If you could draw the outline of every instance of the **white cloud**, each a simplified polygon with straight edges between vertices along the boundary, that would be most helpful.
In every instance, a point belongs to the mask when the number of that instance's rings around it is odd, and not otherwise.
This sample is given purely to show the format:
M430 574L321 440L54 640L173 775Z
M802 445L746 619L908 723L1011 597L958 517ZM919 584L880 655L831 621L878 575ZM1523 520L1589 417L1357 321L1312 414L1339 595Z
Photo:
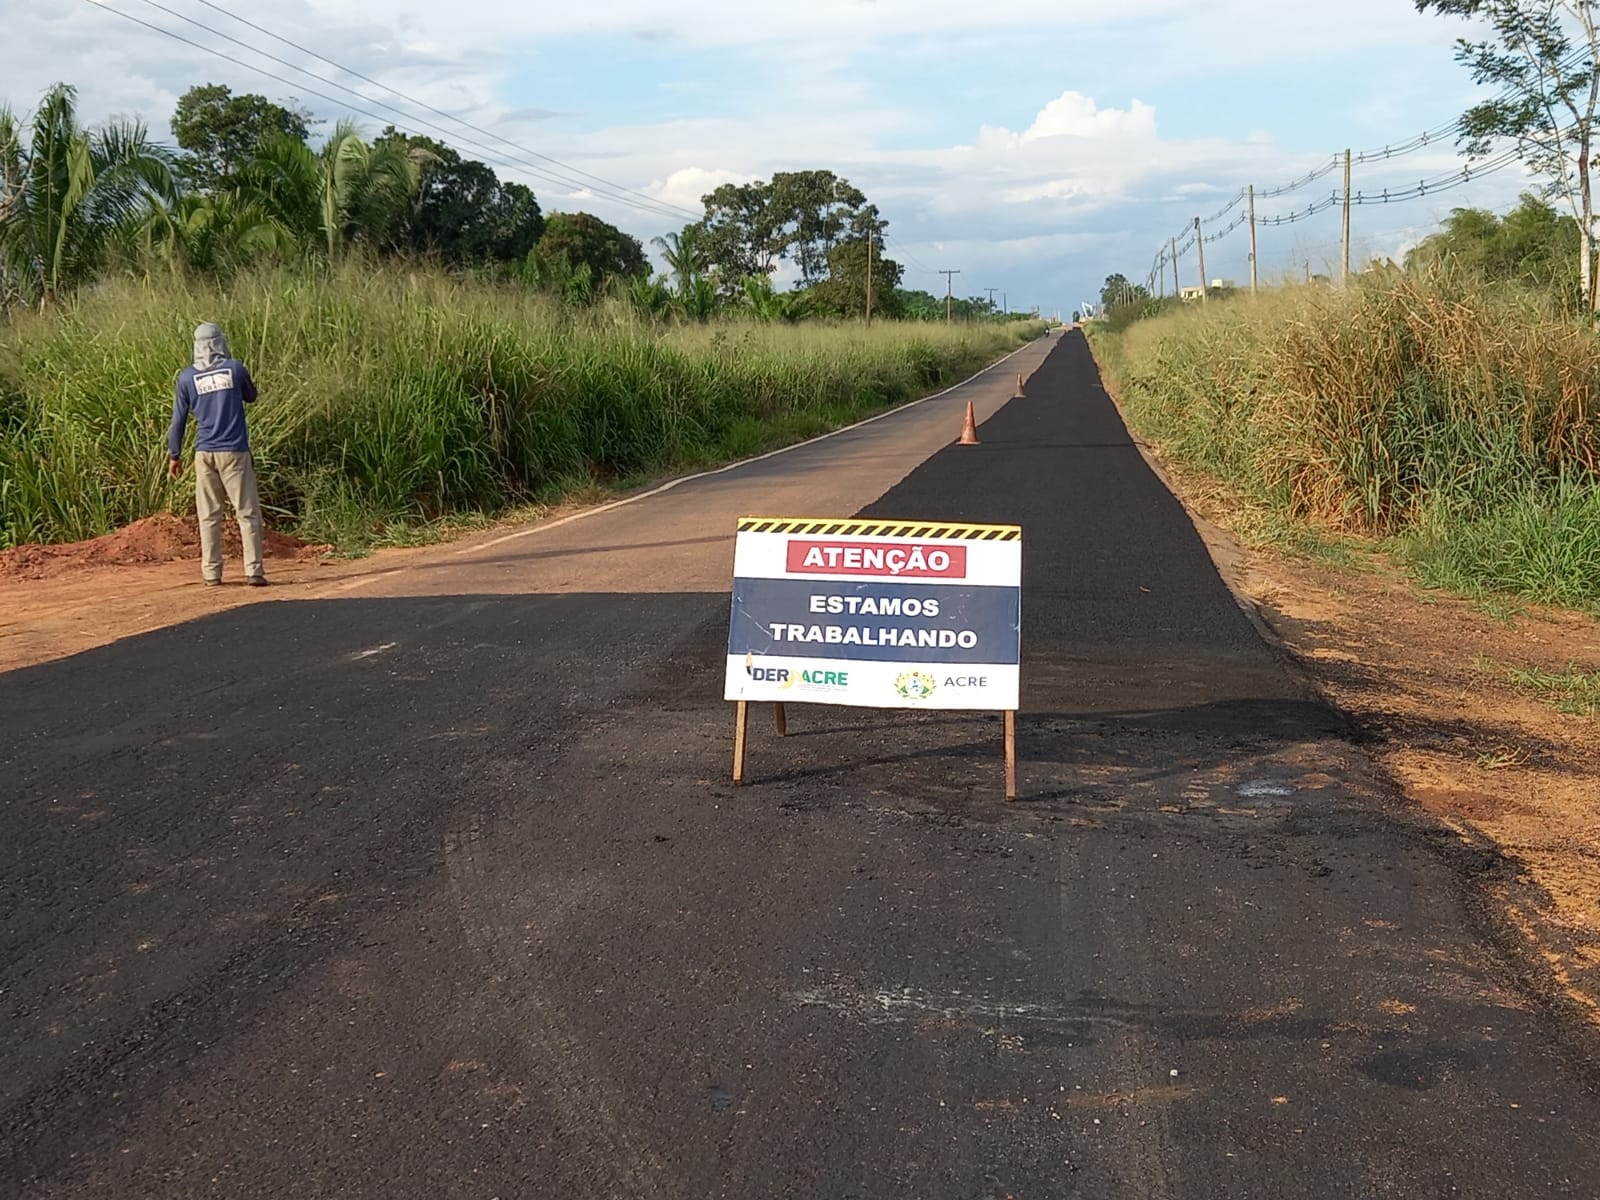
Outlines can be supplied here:
M1031 126L1019 138L1024 142L1053 137L1102 138L1106 137L1152 139L1156 136L1155 109L1135 99L1129 109L1099 108L1092 98L1070 90L1050 102L1041 110Z
M755 176L721 168L713 169L691 166L672 171L664 181L653 181L645 190L658 199L693 210L700 209L702 197L725 183L747 183L755 180Z
M1347 119L1373 109L1404 124L1427 96L1430 80L1458 81L1449 53L1452 23L1417 15L1404 0L1349 0L1338 6L1296 0L1121 0L1117 3L973 7L968 0L809 0L805 3L694 0L668 11L656 0L590 0L582 5L527 5L498 0L254 0L249 18L502 137L688 211L716 185L807 166L830 166L859 184L891 219L891 243L922 261L907 284L934 288L933 267L962 267L970 284L1023 280L1010 291L1044 302L1053 288L1080 290L1085 275L1142 271L1160 241L1193 216L1216 208L1240 186L1292 178L1324 157L1291 144L1305 114L1291 96L1260 105L1252 132L1228 139L1175 136L1169 127L1196 127L1215 85L1269 63L1343 70L1350 78ZM371 106L366 128L397 117L323 83L287 87L247 70L247 62L290 73L234 47L221 60L75 0L59 5L8 5L0 48L1 100L25 109L57 78L78 83L86 119L137 112L161 134L180 92L205 79L282 98L296 94L323 114ZM591 180L551 181L552 167L479 132L452 139L464 152L532 185L547 209L586 207L645 240L682 222L607 199ZM1039 47L1059 48L1059 70L1007 79L1022 108L1002 114L972 107L960 98L963 73L995 75ZM652 79L637 89L628 123L572 119L573 111L619 109L631 93L629 52L686 56L682 79ZM1368 87L1361 72L1367 49L1402 45L1422 49L1439 74ZM1451 146L1363 173L1358 187L1435 173L1456 163ZM333 70L195 4L169 3L326 76ZM616 54L615 68L563 74L565 53L578 44ZM912 62L926 82L885 95L881 70ZM1361 209L1358 228L1400 227L1421 216ZM737 97L697 70L713 60L748 82ZM1516 189L1509 173L1459 194L1476 202ZM1183 114L1153 95L1156 82L1186 81ZM1233 272L1237 238L1207 252L1211 273ZM1426 126L1460 111L1453 94L1414 118ZM111 3L178 31L181 23L129 0ZM1321 236L1320 227L1285 228L1282 241ZM370 96L377 90L346 76L345 82Z

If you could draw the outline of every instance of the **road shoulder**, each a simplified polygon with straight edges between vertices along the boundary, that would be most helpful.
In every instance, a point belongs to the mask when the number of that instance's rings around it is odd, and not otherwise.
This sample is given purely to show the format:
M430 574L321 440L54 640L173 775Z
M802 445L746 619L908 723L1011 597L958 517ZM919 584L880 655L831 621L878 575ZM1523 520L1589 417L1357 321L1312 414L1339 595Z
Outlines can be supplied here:
M1162 457L1155 447L1139 440L1142 455L1187 509L1222 577L1261 632L1311 687L1355 722L1364 749L1407 800L1457 835L1493 908L1503 941L1552 982L1554 993L1580 1015L1600 1026L1600 717L1574 712L1553 680L1600 670L1600 621L1586 614L1508 601L1481 602L1421 588L1379 551L1358 551L1348 564L1298 557L1243 536L1247 516L1225 485ZM1107 388L1132 431L1133 425L1108 379Z

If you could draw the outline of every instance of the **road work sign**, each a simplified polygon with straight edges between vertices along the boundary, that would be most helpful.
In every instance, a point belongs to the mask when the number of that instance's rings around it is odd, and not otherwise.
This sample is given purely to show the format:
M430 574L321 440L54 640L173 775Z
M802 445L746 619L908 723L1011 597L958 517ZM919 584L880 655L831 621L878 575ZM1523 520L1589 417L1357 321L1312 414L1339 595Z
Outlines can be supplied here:
M1014 711L1019 699L1021 602L1021 528L1014 526L838 519L740 518L737 535L725 695L726 700L833 704L863 707Z

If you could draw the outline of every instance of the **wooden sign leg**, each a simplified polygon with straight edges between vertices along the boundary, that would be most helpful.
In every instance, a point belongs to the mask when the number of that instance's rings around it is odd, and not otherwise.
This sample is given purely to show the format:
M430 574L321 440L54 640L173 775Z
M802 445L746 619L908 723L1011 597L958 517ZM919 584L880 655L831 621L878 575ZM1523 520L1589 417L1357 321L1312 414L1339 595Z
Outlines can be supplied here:
M746 701L741 700L736 702L736 720L733 771L733 782L736 787L744 784L746 749L746 739L748 723L748 710Z
M1017 796L1016 747L1016 711L1005 711L1004 718L1005 768L1006 778L1006 799L1013 802Z
M787 731L786 714L785 705L778 702L775 706L775 720L777 736L785 738Z

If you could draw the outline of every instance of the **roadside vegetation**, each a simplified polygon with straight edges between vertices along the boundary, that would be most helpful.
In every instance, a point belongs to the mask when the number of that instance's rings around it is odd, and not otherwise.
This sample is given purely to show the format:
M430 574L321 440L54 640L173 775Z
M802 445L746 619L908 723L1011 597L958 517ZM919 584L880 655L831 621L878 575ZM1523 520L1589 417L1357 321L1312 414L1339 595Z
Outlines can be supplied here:
M246 272L222 286L155 279L113 279L44 314L19 314L0 329L0 546L88 538L161 510L189 511L193 487L166 480L164 439L173 373L185 361L195 320L217 319L262 385L251 428L264 502L278 527L348 550L417 538L439 519L506 508L721 462L810 436L955 382L1041 330L1029 324L781 324L752 320L662 325L618 298L579 307L514 285L354 262Z
M1381 539L1424 583L1478 595L1509 594L1600 611L1600 270L1596 269L1592 175L1600 97L1600 6L1593 0L1412 0L1418 11L1471 22L1454 55L1486 94L1455 123L1459 148L1476 163L1504 151L1542 181L1506 215L1463 207L1398 263L1380 260L1340 284L1320 278L1244 297L1213 289L1191 302L1157 299L1119 274L1106 279L1099 349L1136 426L1173 456L1224 481L1285 540L1329 534Z
M1344 286L1290 286L1180 306L1098 338L1101 360L1139 432L1173 457L1218 478L1283 531L1377 539L1411 567L1422 583L1472 594L1514 593L1542 602L1600 609L1600 332L1570 306L1578 281L1530 256L1503 256L1497 269L1482 243L1502 236L1504 222L1490 214L1465 212L1403 267L1376 265ZM1485 252L1475 257L1447 252L1452 237Z
M721 186L703 198L704 216L652 241L667 269L656 273L642 241L589 213L544 213L533 192L439 141L389 128L370 138L349 121L320 130L309 113L209 83L184 93L171 120L176 150L131 119L84 127L70 86L54 87L27 116L0 107L0 547L88 538L159 511L192 509L192 487L166 481L164 439L175 372L186 363L194 324L219 321L263 388L251 427L264 501L278 527L347 551L430 536L440 524L721 462L821 432L952 383L1043 329L977 298L952 303L900 287L902 267L881 252L888 223L860 190L827 169ZM797 279L788 291L773 285L780 267Z

